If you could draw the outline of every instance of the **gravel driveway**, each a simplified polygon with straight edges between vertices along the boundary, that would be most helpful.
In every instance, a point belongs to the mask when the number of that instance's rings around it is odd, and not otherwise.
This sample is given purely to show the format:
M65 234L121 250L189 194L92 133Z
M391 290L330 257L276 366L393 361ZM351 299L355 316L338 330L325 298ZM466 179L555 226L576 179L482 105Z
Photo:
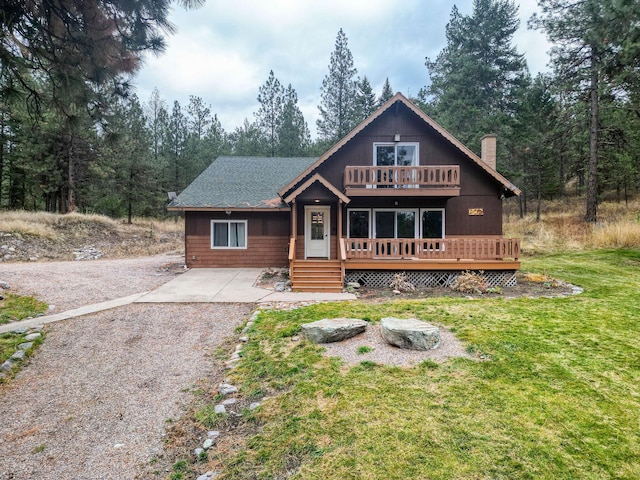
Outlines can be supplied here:
M251 304L133 304L124 307L48 325L46 341L13 381L0 389L0 480L29 478L56 479L98 478L103 479L133 479L140 475L154 458L162 453L163 436L168 419L179 419L192 396L186 390L203 378L216 375L218 371L209 355L249 315ZM88 270L77 271L79 261L17 265L17 267L36 266L39 272L30 276L27 289L49 301L56 301L69 308L143 291L172 278L168 276L156 277L157 268L150 259L86 262L79 266ZM7 280L22 294L26 284L18 274ZM125 276L131 271L136 272L130 282ZM119 272L117 280L112 277L113 272ZM3 264L2 277L7 272Z

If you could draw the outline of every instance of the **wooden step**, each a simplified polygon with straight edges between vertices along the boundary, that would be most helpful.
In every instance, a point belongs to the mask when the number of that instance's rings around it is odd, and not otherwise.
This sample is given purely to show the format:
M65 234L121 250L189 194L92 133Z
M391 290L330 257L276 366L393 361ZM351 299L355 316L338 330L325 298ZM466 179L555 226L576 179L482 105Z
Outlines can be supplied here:
M342 280L342 271L340 261L330 260L305 260L294 262L291 267L291 283L293 291L318 292L330 292L332 293L341 292L343 287Z

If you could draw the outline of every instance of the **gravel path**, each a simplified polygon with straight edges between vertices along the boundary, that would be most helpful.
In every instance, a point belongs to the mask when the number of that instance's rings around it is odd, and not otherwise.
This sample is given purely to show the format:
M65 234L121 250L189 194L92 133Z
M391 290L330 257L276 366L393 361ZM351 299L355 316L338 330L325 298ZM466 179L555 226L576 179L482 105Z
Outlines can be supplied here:
M51 313L57 313L90 304L97 303L154 289L175 277L175 270L167 270L162 267L169 264L185 263L183 255L164 255L131 259L55 262L9 263L0 263L0 280L8 282L13 293L35 296L53 307Z
M35 355L23 365L20 373L5 386L0 386L0 480L13 480L31 478L64 480L81 478L122 479L141 478L153 458L162 454L164 434L168 419L179 419L192 396L186 391L200 380L219 374L210 355L246 318L252 308L251 304L133 304L120 308L48 325L46 339ZM33 295L57 306L56 312L149 290L173 278L173 274L158 270L165 263L180 262L182 256L165 256L138 259L18 264L2 264L1 279L10 283L13 292Z

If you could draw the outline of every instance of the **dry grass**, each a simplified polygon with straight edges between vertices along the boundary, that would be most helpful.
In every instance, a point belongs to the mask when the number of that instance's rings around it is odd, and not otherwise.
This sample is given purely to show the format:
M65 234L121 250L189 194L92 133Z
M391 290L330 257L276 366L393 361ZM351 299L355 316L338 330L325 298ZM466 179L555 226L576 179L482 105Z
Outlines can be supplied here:
M524 253L534 254L552 251L569 250L583 250L589 248L640 248L640 198L632 200L627 205L623 202L604 202L599 205L598 212L599 223L592 225L584 222L584 198L571 198L566 200L543 203L541 219L538 223L535 218L535 214L529 214L520 219L514 212L513 205L507 206L504 227L504 236L522 239L522 249Z
M184 221L179 218L177 222L173 219L165 220L142 218L134 218L132 224L127 224L126 220L110 218L102 215L73 213L63 215L45 212L9 211L0 213L0 232L18 239L11 246L17 250L13 255L15 260L24 260L31 257L65 260L72 258L73 249L93 244L111 257L134 257L158 254L183 249ZM10 242L6 236L4 243Z

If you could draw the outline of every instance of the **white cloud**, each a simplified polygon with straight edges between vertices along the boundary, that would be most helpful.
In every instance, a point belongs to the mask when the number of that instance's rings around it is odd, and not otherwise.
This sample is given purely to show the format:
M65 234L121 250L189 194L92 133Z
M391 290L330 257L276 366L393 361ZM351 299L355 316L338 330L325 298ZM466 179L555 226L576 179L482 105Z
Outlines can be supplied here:
M170 105L175 98L185 107L190 95L200 96L218 115L226 131L232 131L257 110L258 89L266 80L271 69L284 85L291 83L298 93L300 107L313 133L318 113L321 81L328 71L329 60L338 30L342 27L349 40L349 46L360 76L366 75L378 93L387 76L394 90L413 95L427 83L428 77L424 62L424 56L434 57L446 45L445 26L449 19L452 6L450 0L387 0L274 0L268 1L236 0L232 3L224 0L208 0L201 9L186 11L176 8L171 17L179 32L168 38L168 52L157 58L149 58L145 67L135 80L139 86L138 93L144 103L155 85ZM546 69L548 44L542 33L528 30L525 23L537 7L535 0L520 0L521 26L515 37L519 51L525 53L532 73ZM460 0L457 5L463 14L471 13L472 0Z

